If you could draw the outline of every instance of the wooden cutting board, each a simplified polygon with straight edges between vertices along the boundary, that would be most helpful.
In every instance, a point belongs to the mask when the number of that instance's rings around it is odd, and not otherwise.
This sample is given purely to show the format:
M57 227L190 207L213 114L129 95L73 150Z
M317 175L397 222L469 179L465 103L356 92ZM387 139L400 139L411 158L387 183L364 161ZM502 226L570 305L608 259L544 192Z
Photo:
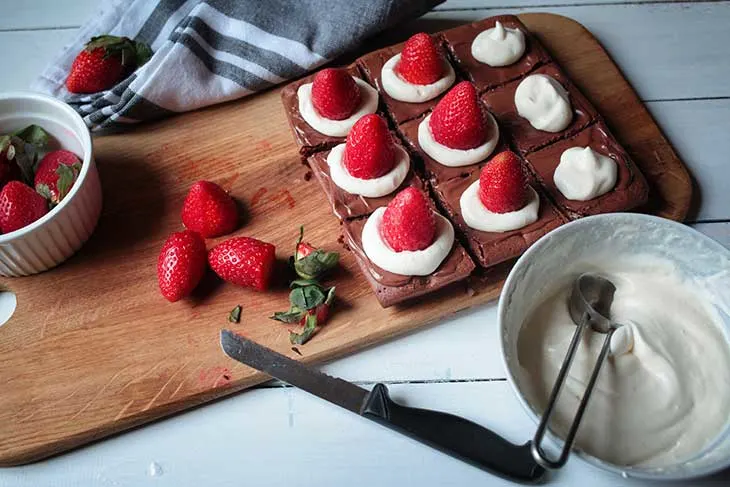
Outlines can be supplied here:
M281 261L292 253L299 225L305 225L307 240L331 250L341 250L339 226L315 180L306 181L307 168L301 164L276 89L257 96L140 127L126 133L96 138L95 149L104 191L104 210L97 230L85 247L61 267L37 276L0 280L0 285L17 293L17 310L0 332L0 467L33 461L263 382L266 377L226 358L218 347L219 330L227 326L286 355L309 362L319 362L341 356L423 326L455 312L496 298L509 266L494 270L485 280L455 286L409 304L384 310L380 307L349 252L343 251L341 268L330 281L337 286L338 305L332 319L298 355L289 346L287 327L266 318L274 311L287 309L287 289L283 287L264 294L221 283L210 275L192 299L170 305L158 294L155 261L166 235L181 228L179 213L186 190L196 179L216 180L245 205L245 223L237 233L275 243ZM522 14L519 18L538 36L600 112L644 172L652 187L652 200L646 211L682 221L690 205L691 183L687 171L626 80L593 36L575 21L551 14ZM236 326L226 322L229 311L237 304L243 304L242 322Z

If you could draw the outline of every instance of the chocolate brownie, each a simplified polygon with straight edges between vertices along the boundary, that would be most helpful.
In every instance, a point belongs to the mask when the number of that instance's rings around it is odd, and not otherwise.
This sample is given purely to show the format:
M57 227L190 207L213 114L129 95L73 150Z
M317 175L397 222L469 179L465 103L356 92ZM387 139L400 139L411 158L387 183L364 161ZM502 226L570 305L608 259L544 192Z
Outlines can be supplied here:
M479 172L476 171L465 177L452 179L432 186L435 195L441 206L464 238L465 243L478 263L485 268L519 256L533 243L551 230L567 222L566 218L553 206L543 194L534 180L530 181L531 186L536 190L540 198L540 209L537 221L520 229L504 232L486 232L477 230L468 226L461 215L460 200L462 193L474 182L479 180Z
M541 74L550 76L560 83L568 92L573 112L572 120L565 130L555 133L535 129L528 120L518 115L514 101L514 94L522 79L511 82L499 88L486 92L482 97L487 106L497 119L501 129L510 135L513 143L518 151L523 154L529 153L557 140L571 135L579 131L598 118L598 114L592 106L556 64L551 63L538 68L529 75Z
M412 103L395 100L386 93L382 85L381 72L383 66L388 60L402 51L404 43L378 50L364 56L357 61L360 66L367 82L376 87L380 94L381 100L384 105L385 109L396 124L399 124L422 115L433 107L443 96L448 90L431 100L419 103ZM440 38L436 37L436 42L440 45ZM456 79L454 84L458 83L459 79Z
M361 236L366 219L362 218L345 222L343 226L348 244L354 253L360 269L374 291L377 299L384 308L428 293L442 288L452 283L460 281L469 276L476 266L459 242L455 240L453 248L437 270L428 276L407 276L391 273L382 269L371 262L363 250Z
M526 159L529 167L536 175L552 199L559 207L573 218L602 213L630 210L645 203L648 198L649 189L646 180L630 157L614 138L604 123L599 121L574 135L527 155ZM568 200L555 185L553 176L563 152L571 147L589 147L597 152L612 158L617 164L617 182L613 189L602 195L588 201Z
M288 120L296 141L300 148L299 152L305 158L316 152L329 149L335 145L345 141L345 137L334 137L323 134L319 132L309 125L302 117L299 111L299 103L297 92L300 86L313 81L314 74L289 84L282 89L281 97L287 116ZM357 65L354 63L344 68L354 77L363 79Z
M368 215L380 206L386 206L397 193L408 186L414 186L424 191L424 182L415 174L412 161L409 174L399 188L388 195L376 198L372 198L351 194L339 187L331 180L327 157L331 151L316 153L308 159L310 167L325 193L332 207L334 214L341 219L349 219Z
M550 56L538 41L520 21L517 17L510 15L502 15L482 20L448 30L442 33L446 47L456 62L459 69L475 86L479 92L502 85L510 81L521 77L540 65L551 61ZM492 67L479 61L473 57L471 48L473 40L482 32L495 26L497 21L501 22L504 27L521 30L525 36L525 51L521 58L513 64L502 67Z

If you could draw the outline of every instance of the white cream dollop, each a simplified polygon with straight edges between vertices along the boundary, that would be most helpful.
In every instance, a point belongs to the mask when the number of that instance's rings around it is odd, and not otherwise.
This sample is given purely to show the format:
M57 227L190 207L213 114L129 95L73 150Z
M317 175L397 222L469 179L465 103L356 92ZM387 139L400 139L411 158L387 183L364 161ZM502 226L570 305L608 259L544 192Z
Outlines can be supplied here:
M619 258L612 254L594 256L591 262L578 265L571 270L577 273L588 271L597 272L612 281L616 288L610 312L611 319L622 324L611 339L611 354L603 364L576 438L576 448L612 464L657 468L672 466L691 458L712 442L730 423L730 347L717 312L692 280L685 280L673 264L650 256ZM567 306L573 279L555 281L553 286L541 294L520 329L517 344L517 356L521 369L520 376L529 402L539 410L544 408L576 327L571 318ZM564 437L587 383L605 338L603 334L588 329L581 341L556 408L550 428Z
M312 103L312 83L303 84L298 89L297 93L299 105L299 111L302 117L312 128L325 135L333 137L345 137L357 120L366 115L371 114L376 112L378 105L378 94L377 90L361 79L354 77L353 78L360 89L361 99L360 107L348 118L341 120L332 120L324 117L319 114Z
M573 147L564 151L561 156L559 165L555 168L553 179L556 186L565 197L570 200L585 201L590 200L604 194L614 188L617 180L617 165L615 160L597 152L588 147Z
M391 97L397 100L405 102L414 103L424 102L435 98L449 88L455 82L455 73L450 63L444 60L444 65L445 73L443 77L433 83L425 85L413 84L405 80L397 73L395 69L401 57L400 53L390 58L383 66L381 73L381 81L385 92Z
M386 271L396 274L410 276L425 276L433 273L450 253L454 242L454 230L450 222L444 217L434 212L436 224L436 236L434 242L424 250L395 252L383 239L380 230L385 207L380 207L373 212L364 225L362 233L362 244L364 252L373 263Z
M558 81L548 75L534 74L525 78L518 86L515 92L514 101L518 114L527 120L536 129L553 133L562 131L569 125L572 120L573 115L568 93Z
M494 150L499 140L499 126L491 113L487 112L489 129L493 135L485 143L475 148L463 150L451 148L437 142L434 138L430 128L431 113L419 124L418 131L418 138L419 144L423 151L439 163L445 166L454 167L460 167L475 164L487 158Z
M486 30L477 35L471 46L471 52L473 57L479 61L493 67L501 67L511 65L520 59L524 53L526 46L524 33L519 29L505 28L498 20L494 27Z
M408 173L410 166L409 154L401 147L396 144L397 161L393 168L386 175L371 179L363 179L352 176L348 171L343 162L346 144L339 144L333 148L327 158L331 180L339 187L349 193L373 198L384 196L393 192L402 184Z
M468 187L462 194L460 198L460 207L462 216L466 224L473 229L488 232L505 232L519 229L538 220L540 201L537 193L532 187L528 187L530 195L528 203L522 208L513 212L499 213L492 212L486 208L479 198L479 179Z

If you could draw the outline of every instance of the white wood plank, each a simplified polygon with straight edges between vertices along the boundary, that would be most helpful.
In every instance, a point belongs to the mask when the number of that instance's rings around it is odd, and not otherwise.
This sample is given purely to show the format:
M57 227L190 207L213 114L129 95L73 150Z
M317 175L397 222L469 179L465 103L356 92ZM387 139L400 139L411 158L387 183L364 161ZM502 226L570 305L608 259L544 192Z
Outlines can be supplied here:
M511 9L507 8L433 12L414 22L408 31L437 30L501 13L538 12L550 12L570 17L581 23L598 38L644 100L655 100L706 97L730 97L730 85L726 81L730 76L730 65L725 47L730 43L730 2L714 3L672 3L538 7Z
M0 17L0 31L7 30L34 29L45 29L63 27L78 27L90 17L100 4L97 0L79 0L69 1L47 0L24 0L21 4L8 0L1 0L0 5L4 14Z
M76 29L56 29L54 30L5 32L0 32L0 50L5 67L9 66L13 69L5 69L3 76L0 76L0 91L21 90L27 90L32 82L61 50L65 45L73 40L76 34Z
M479 485L490 487L514 485L435 451L411 440L297 390L288 388L251 391L206 407L104 441L75 452L30 466L0 470L0 486L25 487L96 485L121 487L152 485L162 487L208 486L350 486L452 486ZM522 409L506 382L490 383L409 385L390 387L393 397L409 405L451 412L492 428L513 442L522 443L532 436L535 426ZM627 479L599 470L574 457L552 480L555 485L603 487L649 487L657 484ZM730 472L707 479L673 484L678 487L704 487L726 485L730 480ZM162 476L150 477L148 471L153 461L162 468Z

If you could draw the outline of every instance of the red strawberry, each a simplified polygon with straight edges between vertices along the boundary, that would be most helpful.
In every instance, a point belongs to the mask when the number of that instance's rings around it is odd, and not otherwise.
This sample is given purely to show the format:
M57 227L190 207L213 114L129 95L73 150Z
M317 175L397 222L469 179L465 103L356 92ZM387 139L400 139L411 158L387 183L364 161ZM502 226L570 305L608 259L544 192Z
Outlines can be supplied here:
M65 150L58 150L47 153L41 161L35 174L34 183L36 191L47 199L53 204L58 204L68 193L79 175L82 165L80 159L72 152Z
M238 210L235 202L228 193L215 183L207 181L197 181L190 189L185 199L181 215L184 226L188 229L199 233L206 238L222 236L231 232L235 229L238 223Z
M430 119L430 128L434 138L437 142L450 148L463 150L475 148L483 144L488 138L487 114L483 105L478 98L474 85L464 80L452 88L435 107Z
M314 308L307 311L302 317L299 322L299 325L305 326L306 324L307 315L316 315L317 325L320 326L326 323L329 313L330 305L326 303L322 303Z
M158 281L161 293L169 302L175 302L189 295L199 283L205 272L207 255L204 241L198 233L188 230L174 233L165 241L159 255L157 269Z
M444 59L438 47L431 37L425 33L418 33L411 37L407 40L402 51L400 60L395 69L398 74L411 84L425 85L433 83L437 81L443 76L444 69Z
M495 213L503 213L515 211L524 207L528 198L528 186L518 156L510 151L505 151L498 154L481 170L479 186L479 197L481 201L488 210Z
M102 35L91 39L73 61L69 75L66 81L66 86L69 91L75 93L93 93L105 90L111 87L132 71L146 62L151 57L152 52L146 44L134 41L128 38L108 35Z
M264 292L268 287L275 262L275 246L249 237L234 237L223 242L212 248L208 255L208 260L211 267L218 276L227 281L242 286L251 287Z
M351 116L359 106L361 98L360 89L351 75L343 69L327 68L317 73L314 77L312 88L312 103L317 112L325 118L335 120L342 120Z
M381 226L381 234L390 247L397 252L408 250L423 250L433 243L436 231L434 214L425 195L415 187L408 187L402 191L388 204L383 216Z
M376 114L370 114L362 117L353 126L347 137L343 163L348 172L354 177L364 179L373 179L388 173L393 167L396 161L396 150L394 142L384 119Z
M0 230L3 233L8 233L26 226L32 223L40 218L48 212L48 204L45 199L30 187L19 181L9 181L0 192Z
M296 251L296 260L302 259L306 257L317 249L307 242L301 242L297 244Z

